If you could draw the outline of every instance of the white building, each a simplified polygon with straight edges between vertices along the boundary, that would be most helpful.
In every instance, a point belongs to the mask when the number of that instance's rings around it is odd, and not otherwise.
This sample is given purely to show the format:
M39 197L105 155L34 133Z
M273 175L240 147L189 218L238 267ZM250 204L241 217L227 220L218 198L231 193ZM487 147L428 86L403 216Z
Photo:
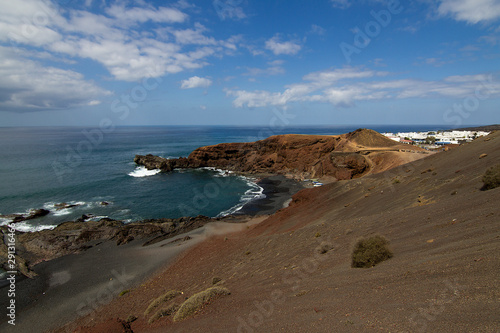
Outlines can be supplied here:
M400 132L395 134L393 133L382 133L387 137L395 141L400 142L404 141L406 137L407 138L413 141L418 142L423 142L429 137L434 137L436 144L459 144L465 142L470 142L476 138L488 135L491 132L477 131L457 131L441 131L433 132L435 131L421 132Z

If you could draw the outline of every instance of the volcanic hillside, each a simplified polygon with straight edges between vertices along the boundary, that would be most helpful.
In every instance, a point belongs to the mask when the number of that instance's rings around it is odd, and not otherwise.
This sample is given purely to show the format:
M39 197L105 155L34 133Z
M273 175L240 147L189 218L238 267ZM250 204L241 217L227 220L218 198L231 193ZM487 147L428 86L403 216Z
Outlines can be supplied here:
M340 181L318 188L303 190L295 195L290 206L243 232L214 237L194 247L165 271L75 325L88 326L80 332L99 332L108 327L119 325L115 318L138 317L128 325L133 332L436 332L500 332L500 288L498 283L500 239L499 218L500 187L482 192L483 174L493 166L500 164L500 131L452 150L436 154L391 170L359 179ZM143 313L152 301L169 290L178 290L184 293L175 303L210 287L214 283L228 288L232 294L208 302L192 316L182 321L174 321L168 313L151 323ZM394 256L372 268L351 268L351 255L354 243L360 238L380 234L389 240Z
M308 178L329 177L339 180L357 178L370 173L376 173L424 157L427 152L419 148L398 143L372 130L366 129L360 129L350 133L334 136L304 135L283 135L273 136L264 140L248 143L226 143L199 148L192 152L189 157L170 160L150 155L144 156L136 155L135 162L150 169L161 169L168 172L176 168L188 168L213 167L240 172L284 174L303 179Z

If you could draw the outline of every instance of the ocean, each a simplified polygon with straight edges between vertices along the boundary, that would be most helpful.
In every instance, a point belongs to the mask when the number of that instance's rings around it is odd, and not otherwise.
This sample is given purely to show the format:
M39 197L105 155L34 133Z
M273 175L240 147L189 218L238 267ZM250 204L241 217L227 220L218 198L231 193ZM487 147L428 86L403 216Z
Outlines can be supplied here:
M330 135L343 134L363 126L288 127L279 131L263 127L156 126L150 127L87 128L61 127L0 128L0 215L22 214L27 216L32 210L44 208L51 212L46 216L14 224L18 231L34 231L53 228L62 222L74 220L85 215L93 219L107 217L128 222L148 219L203 215L213 217L228 215L236 212L247 202L263 196L261 187L253 179L214 169L177 170L170 173L161 173L156 170L149 171L136 165L133 161L136 154L151 154L169 158L186 156L198 147L228 142L249 142L265 138L271 135L288 133ZM426 125L422 126L369 126L380 132L442 130L450 128ZM12 218L0 218L0 226L9 223Z

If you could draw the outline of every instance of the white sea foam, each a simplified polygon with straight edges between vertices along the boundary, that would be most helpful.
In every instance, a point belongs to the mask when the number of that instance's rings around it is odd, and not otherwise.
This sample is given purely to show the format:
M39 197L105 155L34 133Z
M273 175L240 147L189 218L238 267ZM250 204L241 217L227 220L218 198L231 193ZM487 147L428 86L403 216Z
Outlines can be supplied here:
M104 216L105 215L101 216L92 216L85 220L88 221L98 221L105 218L108 218L108 216Z
M74 209L83 208L87 208L85 209L91 208L96 204L95 202L73 201L72 201L65 202L65 205L70 206L72 207L63 208L57 207L62 204L61 203L49 202L45 203L43 207L45 209L49 210L53 216L63 216L68 215L72 213Z
M15 230L22 232L35 232L45 230L51 230L57 227L55 226L57 225L32 225L28 223L30 222L25 221L13 224L12 225Z
M212 171L216 173L214 176L215 177L228 177L234 174L234 172L229 170L220 169L213 167L203 167L199 169Z
M138 166L134 171L129 173L128 175L134 177L138 178L152 176L157 174L161 172L161 170L159 169L149 170L145 168L147 167L142 166Z
M240 199L240 202L236 205L218 214L217 217L222 217L233 214L239 211L248 203L253 200L266 198L266 194L263 194L264 189L248 177L240 176L243 180L245 180L247 184L250 188L244 193Z
M0 218L0 226L6 225L10 223L13 220L5 218Z

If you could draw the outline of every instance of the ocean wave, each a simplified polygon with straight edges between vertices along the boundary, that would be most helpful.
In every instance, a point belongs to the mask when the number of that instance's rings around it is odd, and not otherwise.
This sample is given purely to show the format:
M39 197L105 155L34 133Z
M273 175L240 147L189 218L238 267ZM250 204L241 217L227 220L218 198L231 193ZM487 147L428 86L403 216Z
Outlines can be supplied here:
M235 213L239 211L248 203L253 200L262 199L266 198L266 196L263 192L264 188L258 185L255 180L244 176L240 176L247 184L250 188L240 197L240 202L234 206L218 214L216 217L222 217L230 215Z
M20 232L36 232L44 230L51 230L57 227L55 226L57 225L32 225L28 223L30 222L23 221L25 222L21 222L13 224L12 225L13 229Z
M70 201L62 203L48 202L44 204L43 208L50 211L53 216L63 216L71 214L75 208L91 208L93 207L95 203L94 202L74 201ZM63 206L68 206L66 207Z
M98 221L105 218L107 218L110 216L103 215L101 216L91 216L87 219L84 221Z
M229 170L220 169L213 167L203 167L199 169L207 170L217 173L213 176L216 177L228 177L234 174L234 172Z
M146 177L155 175L161 172L161 170L159 169L149 170L145 168L147 167L142 166L138 166L134 171L129 173L128 175L133 177L138 178Z
M13 219L4 218L0 218L0 226L3 226L8 224L13 221L11 220Z

